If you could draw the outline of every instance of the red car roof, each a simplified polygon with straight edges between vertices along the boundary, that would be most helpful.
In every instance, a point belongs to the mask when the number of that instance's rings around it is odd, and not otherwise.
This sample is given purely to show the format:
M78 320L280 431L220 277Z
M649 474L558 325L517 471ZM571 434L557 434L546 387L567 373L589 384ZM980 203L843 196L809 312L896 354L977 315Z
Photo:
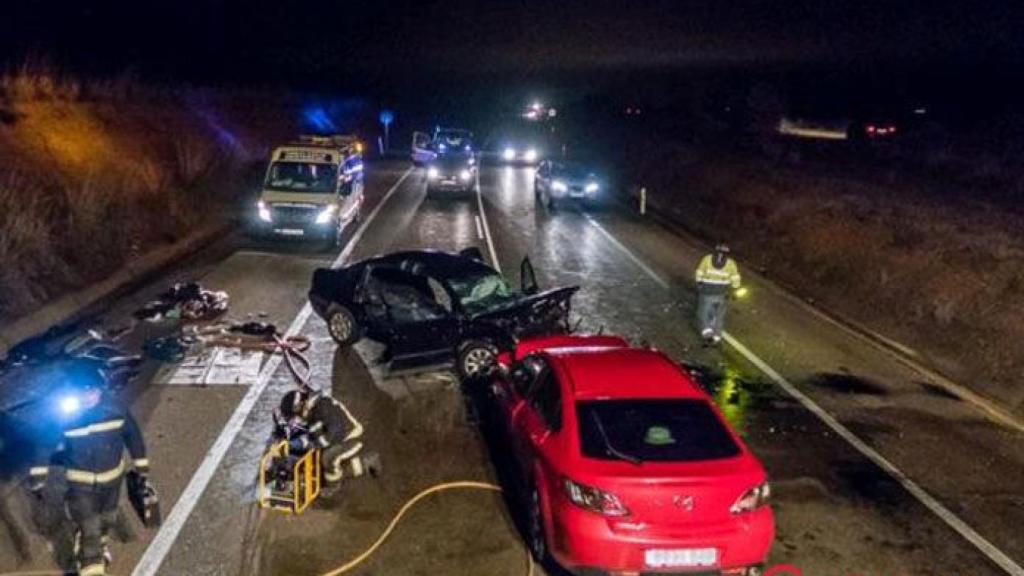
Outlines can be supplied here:
M569 383L576 399L651 398L707 398L705 394L688 375L663 354L657 351L643 348L564 348L546 349L547 353L561 363L570 379Z

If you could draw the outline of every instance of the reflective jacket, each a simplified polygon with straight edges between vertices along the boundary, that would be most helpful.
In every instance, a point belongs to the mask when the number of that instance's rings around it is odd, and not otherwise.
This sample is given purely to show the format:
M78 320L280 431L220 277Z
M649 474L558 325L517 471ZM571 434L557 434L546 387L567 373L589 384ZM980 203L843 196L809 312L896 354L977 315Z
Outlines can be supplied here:
M279 414L275 412L275 422L279 431L279 437L287 438L295 449L305 451L315 447L324 450L333 446L360 438L363 433L363 427L351 414L343 404L326 394L317 394L309 399L303 407L302 418L306 426L293 428L303 431L299 434L288 434L287 424Z
M720 267L715 265L715 259L713 254L708 254L702 258L695 272L695 278L698 285L703 285L711 287L721 287L726 290L729 286L734 289L741 287L741 277L737 266L734 260L726 256Z
M30 470L30 475L36 479L44 478L48 475L51 462L65 468L66 478L70 485L93 487L110 485L120 481L129 464L124 455L126 448L131 458L131 465L141 473L148 473L149 466L144 441L138 424L129 412L105 403L101 404L83 413L63 429L61 441L55 454L40 454L41 458Z

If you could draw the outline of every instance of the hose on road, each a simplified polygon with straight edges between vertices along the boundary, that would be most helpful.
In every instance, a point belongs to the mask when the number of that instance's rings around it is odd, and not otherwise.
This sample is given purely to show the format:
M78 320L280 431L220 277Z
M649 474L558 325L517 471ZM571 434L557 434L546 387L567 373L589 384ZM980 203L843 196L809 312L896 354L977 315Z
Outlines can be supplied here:
M405 514L420 501L433 494L451 490L481 490L502 492L502 488L495 484L473 481L457 481L434 485L423 490L407 501L399 510L379 537L362 553L338 567L319 576L338 576L352 570L372 556L383 544L393 532ZM527 550L528 576L534 576L534 563L529 550Z
M473 481L457 481L434 485L423 490L408 500L398 511L385 529L367 549L342 565L319 576L337 576L349 572L370 558L384 543L394 531L406 513L422 500L433 494L445 491L456 490L480 490L501 492L502 488L495 484ZM65 571L45 571L0 573L0 576L65 576ZM528 576L534 576L534 563L529 550L527 550Z

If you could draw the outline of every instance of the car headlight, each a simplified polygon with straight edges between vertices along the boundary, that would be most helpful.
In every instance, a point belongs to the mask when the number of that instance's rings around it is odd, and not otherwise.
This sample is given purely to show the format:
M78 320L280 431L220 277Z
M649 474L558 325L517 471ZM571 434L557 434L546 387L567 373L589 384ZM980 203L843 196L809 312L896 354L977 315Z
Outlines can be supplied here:
M503 150L502 154L502 158L507 161L512 161L515 157L515 149L511 147L508 147Z
M468 169L464 169L462 170L461 170L459 175L462 181L468 181L470 180L472 176L472 172Z
M320 211L317 216L315 222L318 224L324 224L330 221L332 217L335 213L337 209L337 205L329 205Z
M555 180L552 184L552 189L557 192L566 192L568 189L567 184L563 181L559 180Z
M439 176L439 170L435 167L432 166L427 169L427 175L428 179L437 179Z
M535 161L538 157L538 153L536 149L531 148L527 150L524 154L524 159L529 162Z
M266 203L260 200L257 204L259 218L266 222L271 222L272 218L270 210Z
M585 193L592 194L597 192L599 188L598 182L588 182L585 187Z

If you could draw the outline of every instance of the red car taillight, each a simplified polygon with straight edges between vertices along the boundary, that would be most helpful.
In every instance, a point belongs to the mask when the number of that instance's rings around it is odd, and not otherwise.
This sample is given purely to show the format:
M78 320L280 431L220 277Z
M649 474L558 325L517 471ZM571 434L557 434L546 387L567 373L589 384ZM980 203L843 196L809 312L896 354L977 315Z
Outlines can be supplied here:
M581 484L564 477L563 484L566 494L572 503L584 509L607 516L627 516L630 512L615 495L598 489Z
M770 497L770 488L767 481L746 491L733 505L730 509L730 513L737 514L752 511L766 504Z

